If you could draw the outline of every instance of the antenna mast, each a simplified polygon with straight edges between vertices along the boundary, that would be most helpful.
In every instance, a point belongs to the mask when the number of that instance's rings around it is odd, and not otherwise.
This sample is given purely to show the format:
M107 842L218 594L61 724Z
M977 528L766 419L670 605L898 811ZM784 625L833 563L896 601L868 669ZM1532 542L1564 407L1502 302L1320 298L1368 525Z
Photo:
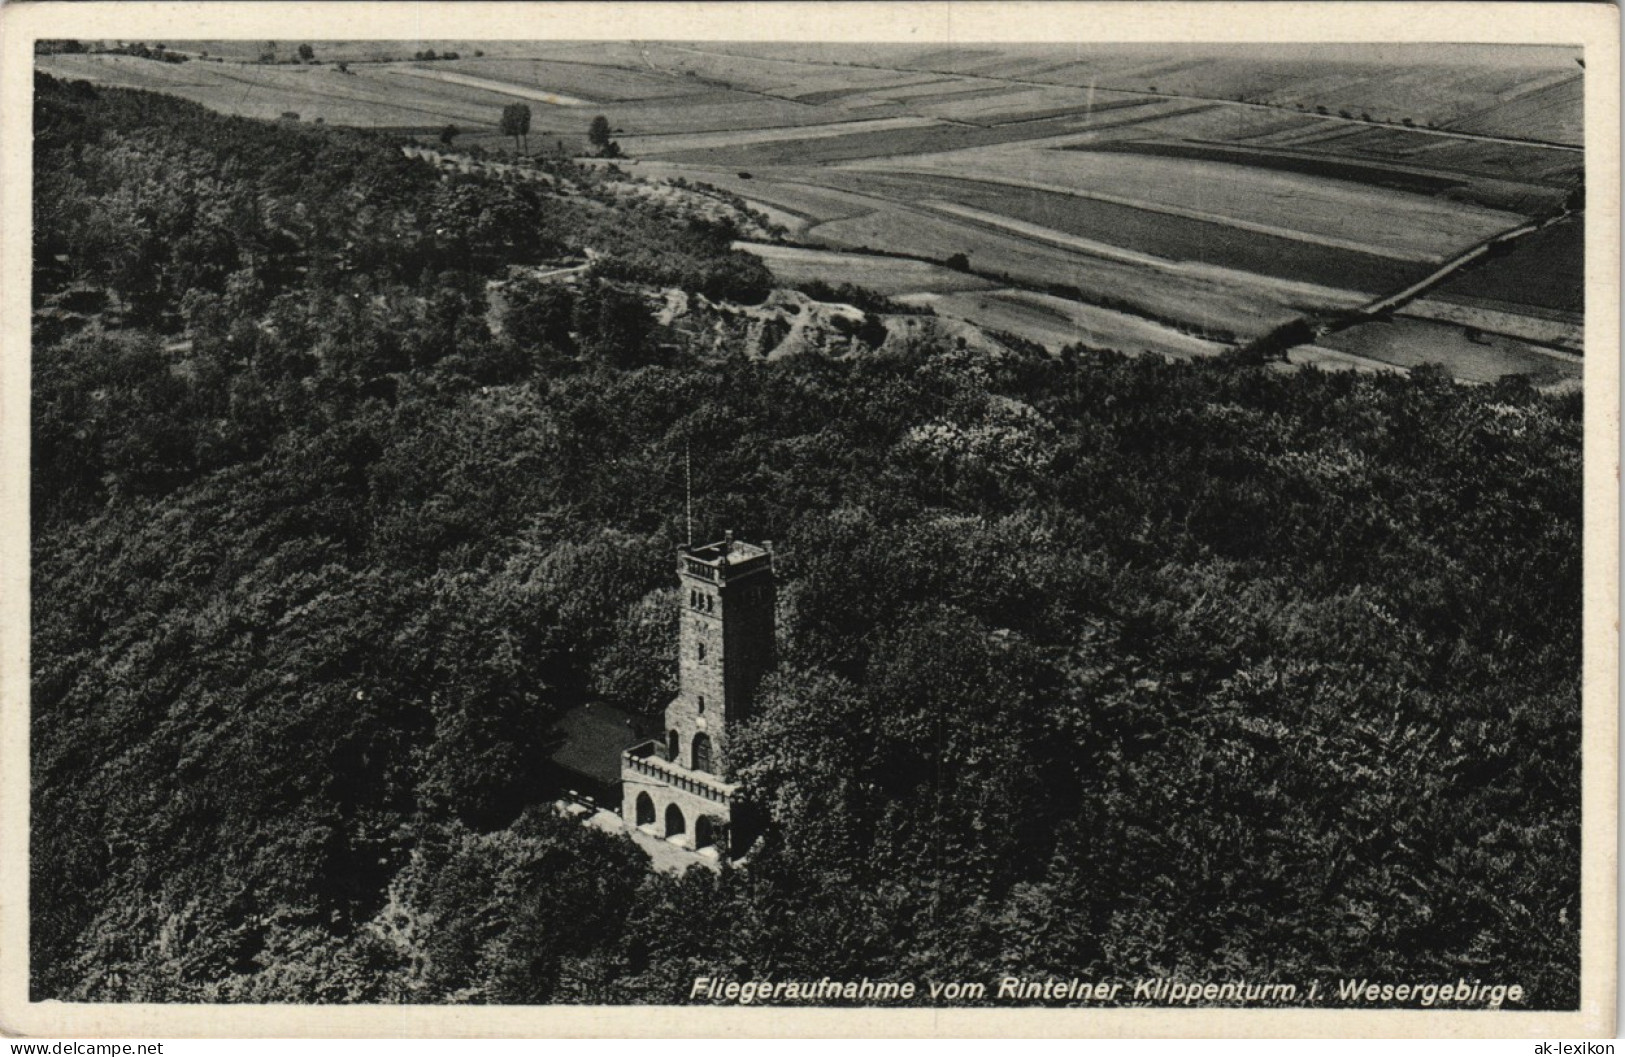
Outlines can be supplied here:
M685 513L687 542L688 546L693 547L693 522L691 461L689 444L685 443Z

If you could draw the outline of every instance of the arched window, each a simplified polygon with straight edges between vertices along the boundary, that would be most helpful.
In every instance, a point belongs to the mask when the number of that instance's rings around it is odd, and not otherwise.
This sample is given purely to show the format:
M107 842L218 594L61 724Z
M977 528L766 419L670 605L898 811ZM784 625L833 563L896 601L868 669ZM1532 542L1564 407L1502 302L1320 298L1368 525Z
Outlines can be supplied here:
M704 733L698 733L693 737L692 748L692 770L709 772L712 770L711 745L709 737Z
M703 694L697 694L697 712L702 714L705 712L706 704L705 698Z
M668 732L667 747L667 759L673 762L679 762L680 744L680 739L677 731L674 729Z
M694 844L696 849L707 847L716 842L716 824L709 816L701 815L696 818L694 829Z
M676 804L668 805L665 816L666 828L665 836L670 837L683 834L686 829L685 821L682 813Z
M706 658L706 644L702 641L697 644L697 659L703 662Z
M655 824L656 819L656 810L651 797L646 793L639 793L636 800L636 824L640 826Z

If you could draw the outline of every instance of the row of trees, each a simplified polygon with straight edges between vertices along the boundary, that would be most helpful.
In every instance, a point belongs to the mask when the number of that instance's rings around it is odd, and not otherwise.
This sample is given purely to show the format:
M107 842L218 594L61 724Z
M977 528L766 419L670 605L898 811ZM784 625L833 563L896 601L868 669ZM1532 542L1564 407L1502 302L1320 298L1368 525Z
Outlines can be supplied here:
M501 135L514 137L516 153L528 153L528 137L531 127L532 112L528 104L516 103L503 106L498 127ZM612 138L612 131L607 118L599 114L589 123L588 140L597 156L613 158L621 155L620 147ZM456 132L452 132L450 137L444 129L441 136L442 142L449 146ZM448 131L455 126L447 126Z
M315 51L312 45L308 43L299 43L294 50L294 57L284 60L279 58L278 42L268 39L261 47L259 52L258 61L263 64L275 64L279 62L295 62L303 64L310 64L316 61Z

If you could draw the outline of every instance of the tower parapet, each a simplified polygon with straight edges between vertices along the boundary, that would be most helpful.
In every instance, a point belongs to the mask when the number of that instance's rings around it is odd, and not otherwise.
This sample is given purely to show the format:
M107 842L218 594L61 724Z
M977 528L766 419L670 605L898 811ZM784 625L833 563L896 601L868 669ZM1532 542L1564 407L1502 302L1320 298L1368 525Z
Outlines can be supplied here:
M703 545L679 548L679 572L684 575L718 584L737 581L747 576L763 572L771 572L772 556L769 549L752 543L730 539Z

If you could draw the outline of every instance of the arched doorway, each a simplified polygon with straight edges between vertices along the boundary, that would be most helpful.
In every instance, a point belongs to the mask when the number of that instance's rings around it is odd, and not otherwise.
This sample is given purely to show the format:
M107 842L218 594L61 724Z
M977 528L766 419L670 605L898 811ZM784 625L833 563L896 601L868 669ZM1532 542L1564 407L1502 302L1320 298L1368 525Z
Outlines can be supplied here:
M694 836L695 849L707 847L715 843L716 826L713 820L708 816L701 815L695 819Z
M646 793L639 793L636 799L635 808L636 825L642 826L655 824L656 819L656 810L652 798Z
M666 828L665 837L681 836L686 830L686 823L682 813L676 804L668 805L665 817Z
M679 733L674 729L668 732L667 747L667 759L674 763L680 762L680 740Z
M693 739L692 746L692 769L698 771L711 772L712 768L711 743L709 737L704 733L696 733Z

